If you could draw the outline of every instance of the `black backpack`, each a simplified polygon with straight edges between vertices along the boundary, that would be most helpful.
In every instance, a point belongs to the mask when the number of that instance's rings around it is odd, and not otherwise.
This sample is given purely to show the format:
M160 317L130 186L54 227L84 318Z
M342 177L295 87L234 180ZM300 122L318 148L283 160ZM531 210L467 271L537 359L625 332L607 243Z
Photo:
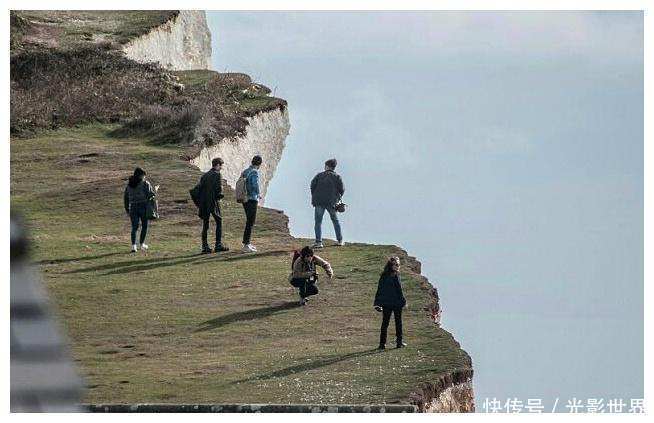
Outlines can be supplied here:
M192 200L195 205L199 208L200 206L200 184L198 183L195 187L190 190L189 191Z

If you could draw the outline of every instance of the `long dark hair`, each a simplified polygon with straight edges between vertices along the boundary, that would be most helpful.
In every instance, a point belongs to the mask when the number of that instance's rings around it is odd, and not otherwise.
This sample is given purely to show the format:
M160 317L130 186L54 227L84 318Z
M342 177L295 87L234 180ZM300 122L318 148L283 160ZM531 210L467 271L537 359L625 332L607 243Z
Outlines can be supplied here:
M135 188L144 178L146 174L146 173L142 168L138 167L137 168L136 167L132 176L130 176L128 184L131 188Z
M400 264L399 257L395 256L393 256L388 259L383 270L381 274L381 276L391 275L395 273L395 271L392 266L396 263Z

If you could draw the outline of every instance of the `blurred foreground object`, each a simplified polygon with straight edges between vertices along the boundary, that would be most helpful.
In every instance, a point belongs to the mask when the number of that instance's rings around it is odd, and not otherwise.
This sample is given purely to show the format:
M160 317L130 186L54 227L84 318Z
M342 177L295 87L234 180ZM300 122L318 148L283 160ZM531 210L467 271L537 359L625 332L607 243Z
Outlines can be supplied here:
M28 263L28 241L25 228L18 217L12 213L10 224L11 255L10 279L11 286L10 295L10 412L77 412L83 410L79 405L82 392L82 383L73 364L62 337L51 313L47 296L44 291L38 273Z

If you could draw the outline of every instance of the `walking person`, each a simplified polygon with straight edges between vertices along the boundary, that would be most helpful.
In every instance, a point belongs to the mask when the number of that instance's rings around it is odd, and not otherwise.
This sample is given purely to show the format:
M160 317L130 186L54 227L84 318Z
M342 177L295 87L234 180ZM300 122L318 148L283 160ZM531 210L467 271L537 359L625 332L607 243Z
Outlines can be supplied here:
M246 222L242 241L243 245L242 251L248 253L256 252L257 250L255 246L251 244L251 237L256 218L258 203L260 199L259 176L259 169L262 163L262 157L256 154L252 159L251 166L244 170L241 175L245 180L246 199L243 203L246 218Z
M198 216L203 220L202 235L202 254L208 254L212 252L208 242L208 231L210 218L213 217L215 224L215 247L213 251L217 253L230 250L222 244L222 217L220 207L220 200L224 197L222 193L221 178L221 168L224 163L222 159L218 157L212 160L212 168L201 176L198 186Z
M295 252L292 264L292 271L289 277L289 282L295 287L299 288L300 304L305 305L308 301L308 296L316 295L319 291L317 285L318 276L316 270L316 265L322 267L330 279L333 277L333 271L330 263L316 255L309 246L305 246L299 252Z
M399 257L391 257L387 262L381 275L379 280L374 302L374 306L376 310L382 312L383 315L378 349L384 350L387 338L387 331L392 313L394 315L396 336L396 344L397 348L405 347L407 344L403 342L402 323L402 310L406 305L406 301L404 297L400 281L399 268L400 270L400 261Z
M148 201L154 197L158 189L158 185L153 189L151 185L145 178L146 172L138 166L134 171L133 175L129 177L128 183L124 191L124 209L129 216L131 221L131 243L132 247L131 252L137 252L139 247L145 252L149 248L145 241L148 229L147 206ZM139 226L139 222L141 228L139 240L139 244L136 243L136 237Z
M314 207L315 231L315 242L312 248L323 248L321 227L323 217L326 210L329 213L334 229L337 241L339 246L345 245L343 238L340 224L335 206L341 199L344 193L344 187L342 179L335 171L337 164L336 159L330 159L325 162L325 170L314 177L311 182L310 187L312 198L312 206Z

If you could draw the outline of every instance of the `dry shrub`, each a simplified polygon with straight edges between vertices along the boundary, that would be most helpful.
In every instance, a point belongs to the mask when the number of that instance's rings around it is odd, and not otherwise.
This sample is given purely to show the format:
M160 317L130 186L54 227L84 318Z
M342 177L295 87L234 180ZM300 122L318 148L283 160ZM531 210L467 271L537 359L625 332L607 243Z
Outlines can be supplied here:
M109 44L80 47L73 50L61 50L42 48L32 51L23 51L11 57L11 110L10 127L12 135L19 136L29 135L42 129L63 127L92 122L123 124L111 133L114 137L145 136L159 144L189 144L196 143L212 144L224 138L244 134L248 122L246 118L260 111L285 106L285 101L266 97L270 90L258 84L254 84L248 75L240 73L214 74L206 83L189 84L185 89L177 82L177 78L156 64L143 64L128 59Z
M203 111L196 105L192 105L176 107L161 105L151 105L143 108L139 116L127 122L119 128L113 131L110 135L118 137L124 137L137 135L149 137L157 144L191 144L195 139L195 135L196 129L203 118Z
M47 49L17 55L11 58L11 132L16 135L42 128L53 128L89 122L116 122L138 115L143 107L150 104L167 104L183 103L173 88L169 77L157 65L136 63L105 46L100 45L72 51L58 51Z

